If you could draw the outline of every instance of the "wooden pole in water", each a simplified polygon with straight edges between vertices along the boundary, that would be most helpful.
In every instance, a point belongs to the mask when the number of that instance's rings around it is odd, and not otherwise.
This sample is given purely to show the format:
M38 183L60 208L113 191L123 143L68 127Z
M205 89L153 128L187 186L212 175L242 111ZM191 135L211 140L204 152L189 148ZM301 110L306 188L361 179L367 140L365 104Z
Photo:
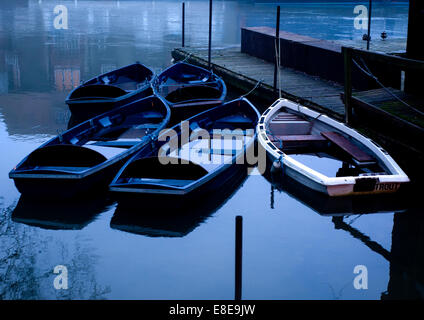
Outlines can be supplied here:
M274 67L274 92L277 93L277 81L278 67L279 61L278 63L277 59L280 59L279 46L279 40L280 20L280 6L277 6L276 28L275 41L275 45L274 52L276 52L275 56Z
M186 46L185 45L185 4L183 1L182 6L182 47Z
M243 225L243 220L242 216L236 216L235 233L235 300L242 300L242 247Z
M209 35L208 52L208 68L211 69L211 46L212 28L212 0L209 0Z
M369 50L371 37L370 34L371 28L371 24L372 6L372 0L369 0L368 17L368 25L367 42L367 50Z
M408 30L406 54L407 58L424 61L424 48L422 44L424 25L424 1L420 0L410 0L409 3ZM405 70L405 92L420 96L424 95L422 80L422 75L423 73L417 70Z
M344 59L344 93L345 115L345 122L346 124L350 124L352 119L352 108L351 104L352 88L352 84L351 80L352 76L352 53L350 49L346 47L342 47L342 51Z

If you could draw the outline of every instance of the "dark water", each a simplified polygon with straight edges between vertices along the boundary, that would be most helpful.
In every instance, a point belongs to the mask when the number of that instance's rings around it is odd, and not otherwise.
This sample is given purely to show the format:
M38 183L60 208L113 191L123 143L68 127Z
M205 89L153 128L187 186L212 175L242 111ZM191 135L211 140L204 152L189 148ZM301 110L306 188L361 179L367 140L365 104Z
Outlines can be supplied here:
M127 212L105 197L73 203L36 203L21 198L7 172L25 156L43 142L68 127L69 114L63 100L69 91L82 80L111 69L139 60L158 71L171 63L170 50L180 44L180 1L61 1L69 10L69 29L57 30L53 27L55 1L19 1L0 4L0 216L0 299L232 299L234 292L234 221L236 215L243 215L244 221L243 299L379 299L383 297L422 297L424 280L423 267L424 223L419 211L396 201L372 203L329 202L302 189L280 187L280 191L272 188L268 180L259 175L246 176L239 184L189 209L178 209L165 215L152 208ZM281 7L284 14L282 29L328 39L356 39L364 33L353 28L353 5L290 5ZM238 45L241 26L273 25L275 5L238 1L214 1L214 47ZM187 1L187 43L193 46L207 46L207 1ZM385 28L392 37L405 37L407 5L376 5L375 33ZM53 271L56 265L66 265L69 273L69 289L57 291L53 285L55 275ZM368 269L368 290L358 290L353 287L354 267L362 264ZM361 215L357 213L381 211L385 213ZM336 212L338 217L327 216Z

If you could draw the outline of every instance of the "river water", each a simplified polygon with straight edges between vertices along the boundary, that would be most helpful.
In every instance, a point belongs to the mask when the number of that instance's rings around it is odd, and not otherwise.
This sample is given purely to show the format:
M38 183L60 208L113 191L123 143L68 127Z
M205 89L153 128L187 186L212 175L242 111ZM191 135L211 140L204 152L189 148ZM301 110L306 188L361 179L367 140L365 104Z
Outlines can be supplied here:
M115 201L106 197L70 203L33 203L21 198L7 173L27 154L68 126L69 113L64 101L68 92L82 80L138 60L158 71L170 64L170 51L181 44L181 1L33 1L18 0L0 4L0 193L0 299L232 299L234 295L234 222L237 215L243 215L243 299L375 299L395 297L415 298L423 296L423 221L418 207L411 208L400 201L363 203L328 201L292 186L274 186L261 175L245 176L237 186L195 208L159 215L152 209L122 214ZM354 4L282 4L282 29L323 39L360 39L364 31L354 29ZM247 1L214 1L213 47L234 46L240 44L240 26L274 25L276 5ZM390 38L405 38L407 29L407 4L375 4L373 37L386 30ZM207 46L208 1L186 1L186 45ZM68 289L56 290L54 269L60 264L68 268ZM67 29L55 29L56 5L64 5L68 12ZM367 272L367 290L354 288L355 267Z

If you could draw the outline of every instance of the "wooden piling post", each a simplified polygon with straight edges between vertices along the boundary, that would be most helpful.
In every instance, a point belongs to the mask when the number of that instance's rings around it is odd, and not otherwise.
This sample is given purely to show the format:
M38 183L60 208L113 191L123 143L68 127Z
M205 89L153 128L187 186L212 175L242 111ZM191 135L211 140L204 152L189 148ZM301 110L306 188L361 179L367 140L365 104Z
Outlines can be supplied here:
M368 17L368 24L367 41L367 50L369 50L371 37L370 35L371 27L372 8L372 0L369 0Z
M275 49L274 51L276 52L274 62L274 92L277 93L277 83L278 67L279 61L276 60L279 59L280 59L279 44L280 22L280 6L277 6L276 28L275 41Z
M208 68L211 69L211 46L212 28L212 0L209 0L209 35L208 52Z
M185 45L185 4L183 1L182 6L182 47L186 46Z
M421 0L409 0L408 31L406 53L406 57L410 59L419 60L424 61L424 49L422 43L422 36L424 28L424 2ZM422 89L422 77L423 73L417 70L405 70L405 92L423 97L424 93Z
M344 59L344 93L345 115L345 123L350 124L352 120L352 107L351 103L352 89L352 51L346 47L342 47L342 51Z
M242 216L236 216L235 233L235 300L242 300L242 247L243 225L243 220Z

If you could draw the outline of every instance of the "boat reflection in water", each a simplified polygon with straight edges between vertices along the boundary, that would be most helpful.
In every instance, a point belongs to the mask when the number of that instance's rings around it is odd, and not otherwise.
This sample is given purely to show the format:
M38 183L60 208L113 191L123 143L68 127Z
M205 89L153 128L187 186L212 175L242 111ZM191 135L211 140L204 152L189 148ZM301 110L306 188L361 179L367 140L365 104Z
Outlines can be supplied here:
M101 213L106 211L113 205L113 201L109 198L102 196L90 199L76 199L63 201L44 201L29 197L21 196L15 209L12 214L12 221L38 227L45 229L58 230L81 230L91 222Z
M151 237L184 237L203 223L226 203L237 191L242 185L247 177L247 169L242 168L224 185L217 191L211 194L196 198L191 198L177 199L171 196L163 196L157 197L150 195L146 195L145 199L139 196L138 201L143 206L138 206L132 202L131 203L120 201L113 216L110 224L111 228L123 231Z
M356 196L334 197L330 197L316 191L310 189L306 189L303 185L288 176L278 177L274 177L268 172L263 176L271 183L272 187L271 192L277 191L286 193L319 214L325 216L345 216L362 214L381 213L389 213L406 211L407 206L407 202L401 194L390 194L366 195ZM273 206L273 194L271 194L271 206Z
M408 189L396 196L381 195L369 196L331 198L307 190L297 182L288 177L274 179L268 171L265 177L271 184L271 207L274 206L274 194L275 190L286 193L296 199L322 216L330 216L335 229L345 232L362 243L375 253L384 258L390 265L389 280L386 291L381 293L381 300L416 299L424 299L424 253L422 249L424 245L424 217L420 192L418 186L411 185ZM391 248L387 249L382 245L360 230L352 225L356 217L347 222L346 217L353 215L373 214L371 213L384 213L393 214L393 223Z

